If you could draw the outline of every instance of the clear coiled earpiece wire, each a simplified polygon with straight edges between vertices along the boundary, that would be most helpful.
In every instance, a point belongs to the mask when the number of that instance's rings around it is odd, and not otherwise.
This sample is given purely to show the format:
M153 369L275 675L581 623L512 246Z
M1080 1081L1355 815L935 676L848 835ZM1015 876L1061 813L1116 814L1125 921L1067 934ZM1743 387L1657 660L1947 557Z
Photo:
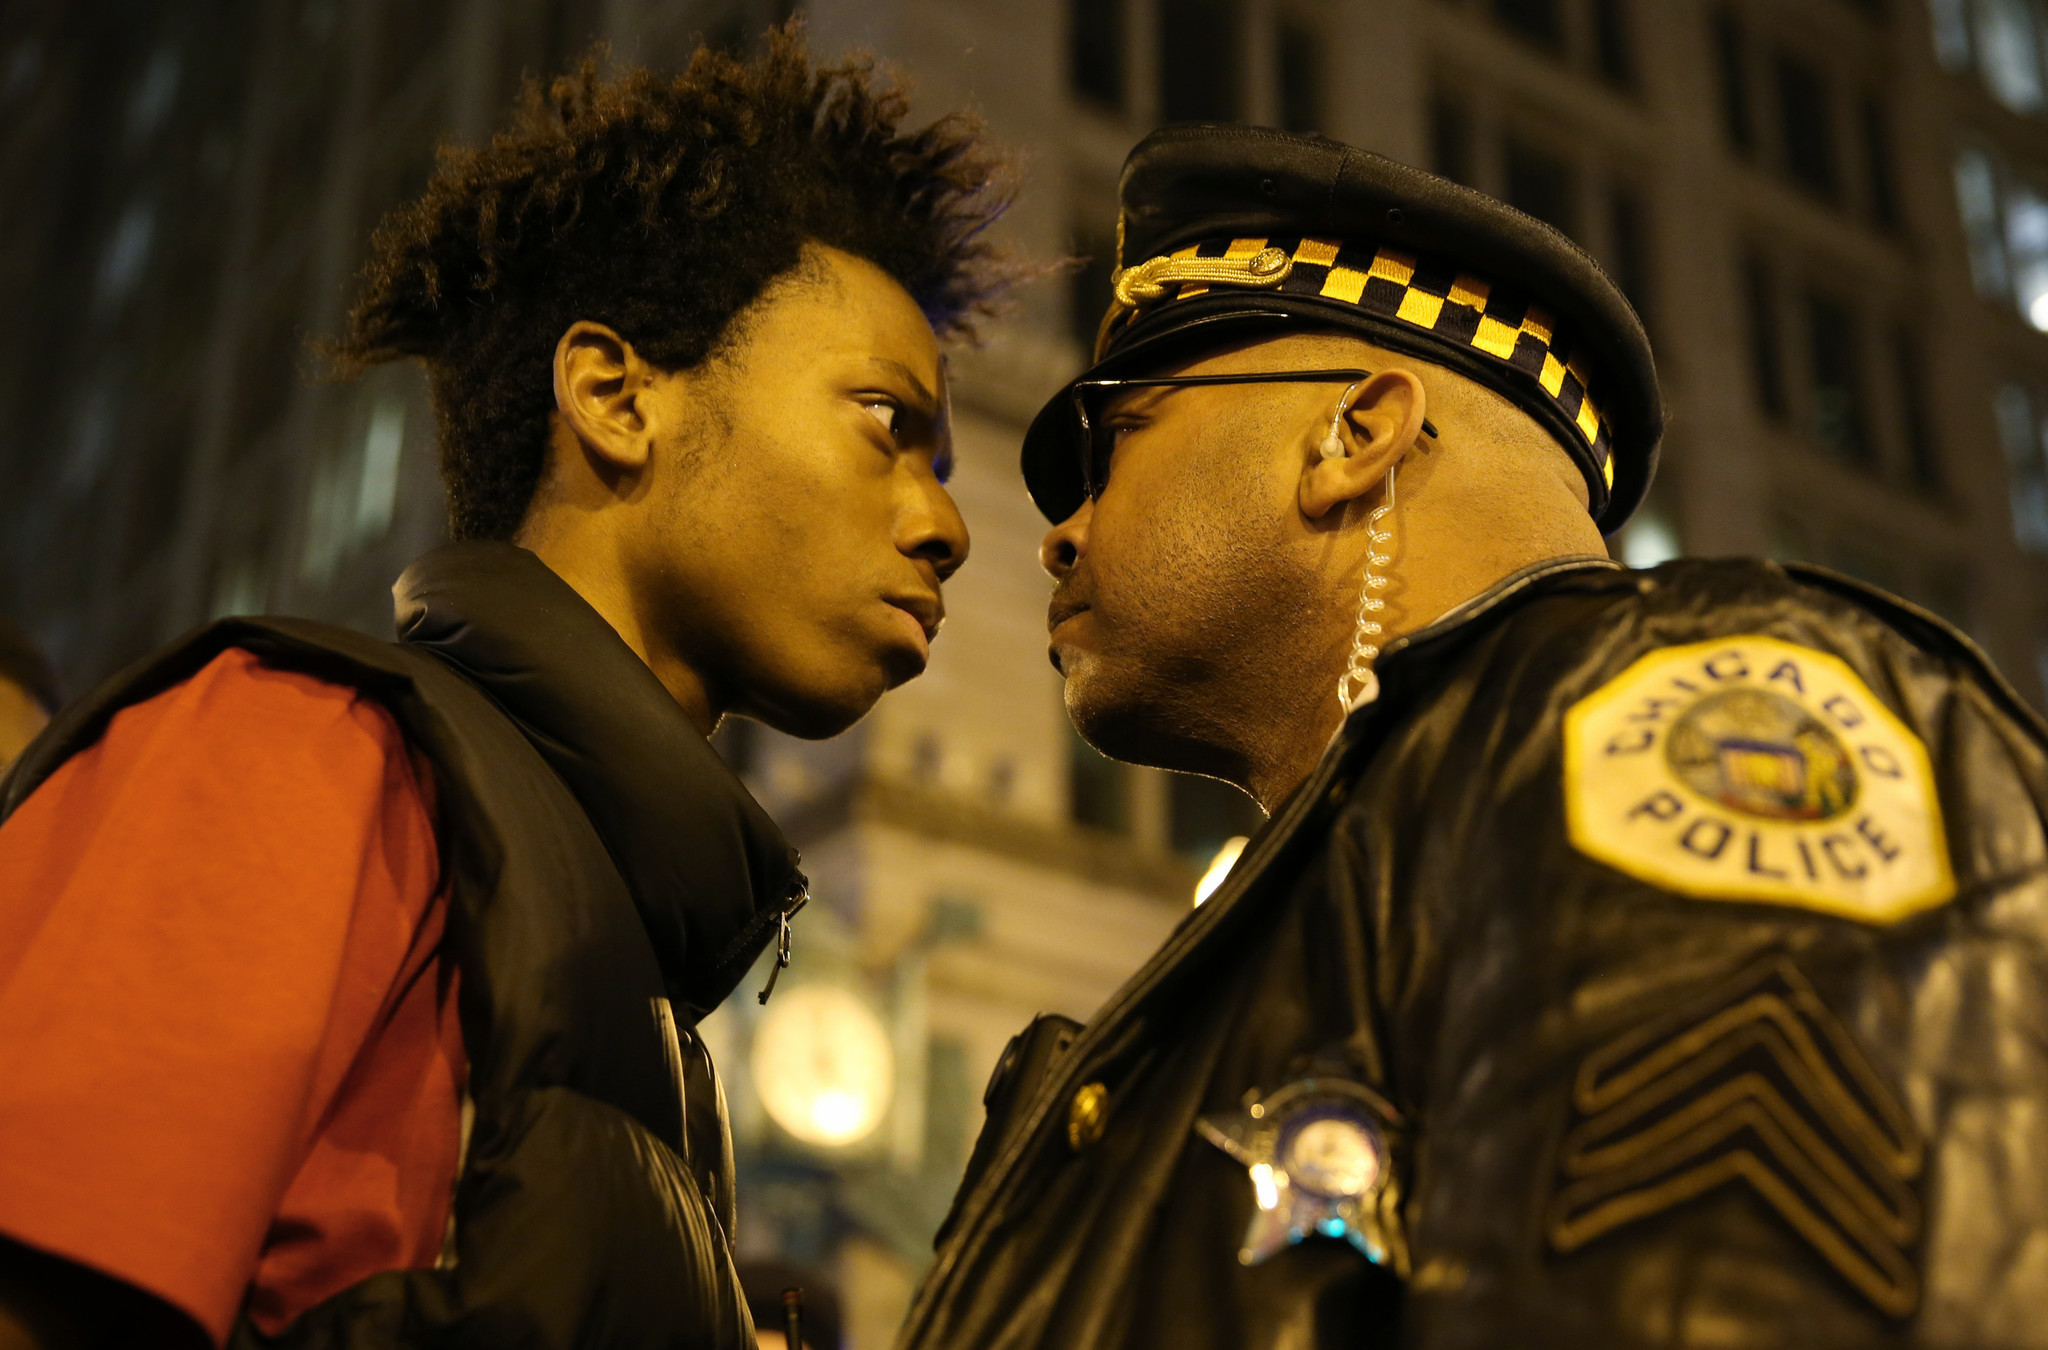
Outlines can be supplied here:
M1385 592L1392 584L1387 572L1393 561L1394 530L1385 523L1395 508L1397 464L1389 467L1382 502L1367 519L1368 552L1352 646L1346 669L1338 680L1336 692L1342 718L1377 698L1379 686L1374 666L1381 649L1380 639L1384 633ZM1341 398L1330 429L1319 448L1324 460L1341 458L1346 453L1340 435L1343 418L1360 384L1353 384Z

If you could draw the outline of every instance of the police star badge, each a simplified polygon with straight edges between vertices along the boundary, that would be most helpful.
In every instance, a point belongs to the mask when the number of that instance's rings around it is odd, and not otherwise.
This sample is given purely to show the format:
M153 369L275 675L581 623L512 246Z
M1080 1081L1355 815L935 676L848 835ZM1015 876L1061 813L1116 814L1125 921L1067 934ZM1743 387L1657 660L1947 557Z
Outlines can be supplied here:
M1256 1208L1237 1255L1242 1265L1257 1265L1283 1249L1314 1235L1346 1241L1372 1262L1405 1274L1408 1256L1401 1234L1393 1156L1400 1114L1380 1096L1359 1084L1337 1078L1309 1078L1287 1085L1265 1099L1250 1101L1241 1111L1200 1117L1195 1130L1249 1170Z
M1921 741L1840 658L1759 634L1651 651L1570 710L1565 720L1565 793L1570 840L1582 853L1668 891L1700 899L1778 903L1883 925L1946 903L1955 893L1940 805L1927 752Z

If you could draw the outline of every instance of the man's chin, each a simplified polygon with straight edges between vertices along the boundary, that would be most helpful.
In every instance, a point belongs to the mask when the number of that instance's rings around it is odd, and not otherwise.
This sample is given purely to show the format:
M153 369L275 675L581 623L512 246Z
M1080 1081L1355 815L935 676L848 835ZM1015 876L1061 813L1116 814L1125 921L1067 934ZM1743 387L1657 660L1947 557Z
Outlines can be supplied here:
M748 715L785 734L805 740L827 739L845 732L870 712L883 693L909 678L908 673L899 679L879 669L871 669L862 677L838 683L797 688L785 687L773 693L771 706L748 710Z
M878 661L882 673L884 690L897 688L924 673L929 663L929 650L924 648L914 648L900 643L891 645L884 650Z
M1064 702L1069 720L1082 739L1109 758L1127 763L1179 772L1199 773L1232 781L1233 758L1220 751L1216 730L1189 723L1185 692L1104 660L1099 653L1089 653L1079 661L1069 660Z
M1149 710L1120 695L1115 681L1106 679L1099 657L1069 648L1060 653L1066 678L1064 697L1068 718L1083 739L1107 756L1128 762L1141 762L1149 739L1145 731Z
M1081 738L1106 757L1120 762L1142 766L1161 767L1156 740L1141 717L1131 716L1129 710L1085 709L1077 712L1070 708L1070 719Z

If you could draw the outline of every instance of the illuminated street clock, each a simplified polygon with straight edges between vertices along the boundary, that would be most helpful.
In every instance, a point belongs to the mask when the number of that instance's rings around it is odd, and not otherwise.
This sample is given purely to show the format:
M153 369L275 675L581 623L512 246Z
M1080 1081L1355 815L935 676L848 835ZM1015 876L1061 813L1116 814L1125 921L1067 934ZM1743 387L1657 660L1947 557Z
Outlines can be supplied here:
M751 1057L754 1082L766 1111L780 1127L801 1142L827 1147L845 1147L867 1139L879 1126L893 1090L894 1059L887 1030L872 1008L851 990L833 983L810 983L786 989L768 1005L754 1037Z

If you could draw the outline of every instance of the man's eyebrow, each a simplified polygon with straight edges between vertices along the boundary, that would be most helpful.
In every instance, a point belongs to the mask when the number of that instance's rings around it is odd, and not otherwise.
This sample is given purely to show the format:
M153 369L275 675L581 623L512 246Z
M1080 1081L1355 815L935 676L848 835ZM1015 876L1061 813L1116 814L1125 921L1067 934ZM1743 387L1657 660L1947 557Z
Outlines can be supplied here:
M1155 385L1140 385L1112 391L1102 406L1103 415L1137 412L1155 403L1171 390L1173 386Z
M886 369L898 375L911 386L919 402L918 411L928 416L935 416L939 409L939 399L911 368L905 364L892 358L875 357L870 359L870 364Z

